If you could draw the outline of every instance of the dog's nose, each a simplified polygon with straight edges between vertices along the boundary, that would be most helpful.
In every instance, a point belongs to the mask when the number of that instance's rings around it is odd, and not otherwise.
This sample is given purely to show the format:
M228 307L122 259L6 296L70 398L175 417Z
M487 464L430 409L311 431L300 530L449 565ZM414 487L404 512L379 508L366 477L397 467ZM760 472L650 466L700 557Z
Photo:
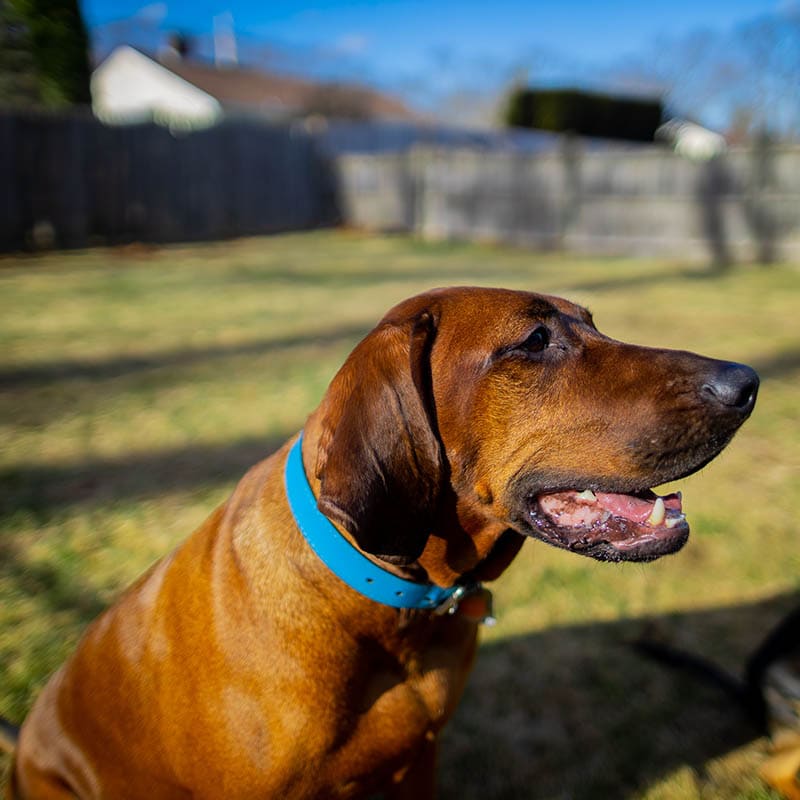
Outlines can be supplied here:
M751 412L755 403L759 385L759 379L757 373L751 368L742 364L727 362L723 362L717 370L708 377L702 387L703 393L713 398L717 403L747 415Z

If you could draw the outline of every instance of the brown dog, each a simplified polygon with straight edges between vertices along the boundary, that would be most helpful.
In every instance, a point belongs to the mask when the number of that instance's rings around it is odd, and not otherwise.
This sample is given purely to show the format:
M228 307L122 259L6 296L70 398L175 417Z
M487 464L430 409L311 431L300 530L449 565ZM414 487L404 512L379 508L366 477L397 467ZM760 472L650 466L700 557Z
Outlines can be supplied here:
M21 730L10 796L24 798L357 798L381 790L390 798L431 798L437 736L459 700L476 647L476 621L487 609L477 594L456 613L397 607L364 596L377 584L402 578L431 589L494 579L508 566L527 535L596 559L647 561L680 549L689 534L677 494L658 499L648 488L690 474L718 454L753 409L759 380L750 368L675 351L642 348L613 341L597 331L587 310L560 299L504 290L460 288L433 291L398 304L354 350L303 429L302 462L314 498L335 527L309 545L294 516L319 514L287 496L284 472L292 442L248 472L227 503L176 551L157 564L89 628L76 652L46 686ZM333 574L314 549L344 545L379 572L354 589ZM454 611L458 599L450 596L441 605Z

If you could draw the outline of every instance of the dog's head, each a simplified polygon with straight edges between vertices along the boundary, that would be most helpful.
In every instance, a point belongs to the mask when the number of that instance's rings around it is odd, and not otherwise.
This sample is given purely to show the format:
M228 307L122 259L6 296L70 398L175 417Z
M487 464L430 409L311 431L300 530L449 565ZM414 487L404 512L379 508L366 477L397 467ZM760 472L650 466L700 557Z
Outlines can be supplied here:
M510 529L601 560L649 560L681 548L689 532L677 494L658 498L650 488L691 474L718 455L753 409L759 380L751 368L683 352L639 347L615 341L598 332L587 310L559 298L497 289L453 288L432 291L401 303L357 346L331 384L321 408L321 431L315 471L320 481L319 507L345 527L363 550L398 563L418 559L430 535L455 530L462 536L490 525L496 530Z

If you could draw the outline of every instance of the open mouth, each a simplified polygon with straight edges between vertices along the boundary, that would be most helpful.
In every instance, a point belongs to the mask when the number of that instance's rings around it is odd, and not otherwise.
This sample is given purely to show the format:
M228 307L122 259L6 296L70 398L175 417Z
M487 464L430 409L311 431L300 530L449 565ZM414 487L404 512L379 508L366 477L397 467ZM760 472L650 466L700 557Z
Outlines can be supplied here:
M529 504L527 521L536 537L554 545L604 561L648 561L680 549L689 536L689 527L682 509L680 492L661 496L649 490L632 494L570 490L542 493L532 498Z

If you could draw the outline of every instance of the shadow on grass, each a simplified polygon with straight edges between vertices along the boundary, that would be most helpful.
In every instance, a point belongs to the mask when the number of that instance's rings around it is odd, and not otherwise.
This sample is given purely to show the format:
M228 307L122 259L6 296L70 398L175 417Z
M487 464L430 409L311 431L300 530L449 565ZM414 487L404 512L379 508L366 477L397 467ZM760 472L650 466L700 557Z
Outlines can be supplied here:
M252 437L222 444L201 444L167 450L137 454L122 458L98 458L61 466L18 465L0 471L0 518L24 510L44 518L60 509L81 504L91 505L108 504L158 496L174 491L183 491L210 485L232 484L238 481L249 468L278 449L295 430L269 437Z
M707 282L720 279L725 274L713 268L688 267L684 265L674 265L666 268L662 267L634 275L625 275L618 277L606 277L595 280L586 280L564 284L563 291L568 292L601 292L621 290L629 291L638 287L646 287L676 283Z
M61 360L0 370L0 383L6 391L16 389L34 387L59 381L76 379L96 381L109 380L157 369L194 367L238 357L267 355L288 350L321 344L330 345L353 342L367 333L369 326L362 325L338 326L329 330L313 330L306 334L279 338L271 338L230 345L217 345L200 348L184 348L165 351L150 355L136 356L124 356L93 360Z
M761 603L667 615L651 621L629 620L552 628L530 636L489 642L481 649L463 701L444 734L440 778L442 800L534 800L556 798L590 800L631 797L686 765L693 770L686 778L697 786L688 796L744 797L743 782L759 786L750 769L724 777L707 775L705 763L759 738L760 732L737 705L718 687L705 685L696 678L643 659L627 644L652 624L680 647L720 661L738 674L747 657L773 625L800 600L799 594L786 594ZM674 789L669 797L685 796Z
M31 563L28 559L21 557L14 547L0 539L0 556L3 578L10 581L21 591L27 594L34 595L54 614L67 610L74 613L87 623L102 612L106 605L97 592L81 582L77 573L65 570L61 563L46 564L41 562Z
M312 330L305 334L278 338L269 338L241 343L213 345L200 348L180 348L147 355L129 355L102 359L60 360L0 369L0 383L6 392L18 389L33 388L66 380L105 381L160 369L178 369L206 365L232 358L267 355L320 344L331 345L354 343L368 332L372 323L336 326L327 330ZM717 280L720 274L716 272L677 265L673 268L659 268L645 274L566 283L559 289L563 292L597 291L602 292L663 283ZM382 279L394 281L406 276L388 270L381 273L354 276L359 286ZM491 265L471 264L458 267L458 277L462 279L472 274L485 278L491 273ZM789 364L792 369L796 354L788 354ZM430 285L436 283L436 275L427 275ZM341 276L333 276L336 281L341 281ZM548 283L552 283L552 277L548 277ZM307 278L304 272L300 277Z
M800 346L798 348L759 359L755 360L753 365L759 375L762 379L777 378L784 378L800 370Z

